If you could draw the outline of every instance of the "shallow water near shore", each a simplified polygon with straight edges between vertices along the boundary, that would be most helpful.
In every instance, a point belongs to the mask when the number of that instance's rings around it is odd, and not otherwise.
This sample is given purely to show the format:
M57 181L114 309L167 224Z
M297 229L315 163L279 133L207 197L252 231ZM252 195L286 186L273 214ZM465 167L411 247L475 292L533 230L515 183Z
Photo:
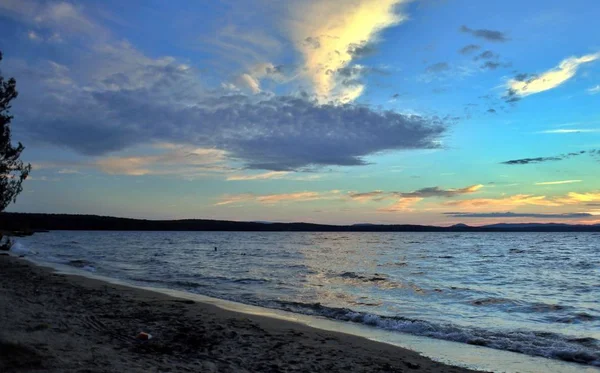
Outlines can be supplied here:
M599 235L595 233L363 233L149 232L52 232L19 239L15 250L37 261L65 265L75 270L118 279L129 284L183 291L263 307L305 315L335 320L351 332L370 333L372 338L411 348L443 361L498 371L593 371L600 362L600 264ZM494 356L501 356L493 367L485 366L485 361L494 361ZM457 361L461 354L474 361ZM475 353L465 354L465 346ZM521 354L545 358L532 358Z

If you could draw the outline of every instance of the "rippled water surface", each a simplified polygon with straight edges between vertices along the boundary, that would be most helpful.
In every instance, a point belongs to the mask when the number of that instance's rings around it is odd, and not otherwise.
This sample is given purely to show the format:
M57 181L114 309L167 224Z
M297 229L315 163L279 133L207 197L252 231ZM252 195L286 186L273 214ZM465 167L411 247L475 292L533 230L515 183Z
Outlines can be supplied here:
M136 284L171 288L268 307L362 323L375 327L593 365L600 365L600 233L370 233L206 232L67 232L55 231L20 239L14 250L43 261L63 263Z

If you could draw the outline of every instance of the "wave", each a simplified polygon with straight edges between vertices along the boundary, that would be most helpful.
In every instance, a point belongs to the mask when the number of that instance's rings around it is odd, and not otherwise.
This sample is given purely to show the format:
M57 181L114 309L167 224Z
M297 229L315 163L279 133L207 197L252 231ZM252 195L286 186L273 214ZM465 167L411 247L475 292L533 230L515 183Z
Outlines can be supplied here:
M86 260L78 259L76 260L71 260L66 263L67 265L91 272L95 272L96 268L92 262Z
M19 242L14 242L9 251L13 253L13 254L21 256L28 256L33 254L37 254L35 252L29 249Z
M337 308L324 306L319 303L307 303L280 301L276 301L276 308L292 312L363 324L387 330L481 346L531 355L596 366L600 366L600 341L593 338L572 338L556 333L520 330L506 331L492 330L470 327L461 327L450 324L435 323L426 321L401 317L391 317L355 311L347 308Z

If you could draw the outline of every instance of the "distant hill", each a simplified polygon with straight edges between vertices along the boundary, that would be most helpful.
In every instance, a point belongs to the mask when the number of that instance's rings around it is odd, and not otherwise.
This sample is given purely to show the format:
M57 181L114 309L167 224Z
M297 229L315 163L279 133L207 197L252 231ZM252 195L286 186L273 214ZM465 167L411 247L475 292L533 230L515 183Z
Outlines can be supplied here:
M0 231L47 230L105 230L128 231L288 231L339 232L600 232L600 225L576 225L549 223L510 224L506 223L475 227L462 224L458 224L448 227L417 225L390 225L368 224L342 225L331 225L304 223L246 222L199 219L169 220L145 220L92 215L19 213L0 213Z

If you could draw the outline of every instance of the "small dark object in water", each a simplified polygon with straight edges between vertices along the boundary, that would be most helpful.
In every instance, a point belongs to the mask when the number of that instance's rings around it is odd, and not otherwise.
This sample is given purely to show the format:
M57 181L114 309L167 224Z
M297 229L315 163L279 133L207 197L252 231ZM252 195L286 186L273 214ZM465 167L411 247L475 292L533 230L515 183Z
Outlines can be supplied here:
M217 247L214 247L214 251L217 251Z

